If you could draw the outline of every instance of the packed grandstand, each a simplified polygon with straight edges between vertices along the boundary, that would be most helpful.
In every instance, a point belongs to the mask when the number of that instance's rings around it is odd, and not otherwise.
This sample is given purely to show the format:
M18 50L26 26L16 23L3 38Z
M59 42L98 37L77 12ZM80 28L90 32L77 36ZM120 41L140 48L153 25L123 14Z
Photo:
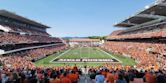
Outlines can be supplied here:
M134 15L128 18L121 22L116 24L116 25L114 26L126 28L122 30L115 31L111 34L108 36L107 41L105 44L104 49L108 50L109 51L130 57L134 59L139 63L138 66L143 66L147 67L152 66L159 68L160 67L165 68L166 66L166 57L165 53L166 53L165 43L166 29L165 31L166 24L166 20L165 13L166 15L165 8L166 10L165 3L166 2L161 2L163 3L158 3L150 6L145 9L146 10L141 11Z
M15 14L5 10L0 10L0 64L1 68L0 73L0 83L116 83L144 83L142 82L151 83L166 83L166 38L166 4L165 0L161 0L147 7L143 10L119 23L118 22L115 26L119 27L123 27L125 29L115 31L108 36L104 44L99 47L101 49L109 53L110 52L115 55L128 57L134 60L137 64L133 66L129 65L117 64L110 64L107 62L100 66L91 66L83 65L85 66L69 65L65 64L61 66L39 66L41 65L36 66L33 62L37 61L53 54L61 52L70 48L64 40L58 37L53 37L46 32L46 29L49 28L48 26ZM94 51L99 51L97 49L90 49Z

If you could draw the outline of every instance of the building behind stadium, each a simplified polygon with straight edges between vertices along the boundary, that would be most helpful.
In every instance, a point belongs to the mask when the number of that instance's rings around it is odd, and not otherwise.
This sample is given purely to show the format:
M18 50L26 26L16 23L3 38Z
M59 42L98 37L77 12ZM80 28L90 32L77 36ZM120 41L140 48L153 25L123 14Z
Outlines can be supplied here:
M77 38L75 39L69 39L69 44L71 47L82 46L99 46L104 43L104 41L99 39L95 39L81 38Z

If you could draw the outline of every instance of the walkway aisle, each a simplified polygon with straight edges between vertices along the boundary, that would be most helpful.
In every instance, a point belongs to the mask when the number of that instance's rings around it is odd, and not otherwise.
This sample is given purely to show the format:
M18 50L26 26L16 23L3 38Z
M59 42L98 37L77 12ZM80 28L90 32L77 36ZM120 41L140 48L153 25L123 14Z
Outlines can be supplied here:
M92 83L91 79L88 77L90 76L88 76L84 74L84 75L81 76L79 81L77 82L80 83Z
M83 74L84 75L80 76L80 79L78 83L92 83L92 82L88 75L88 69L82 68L82 72Z
M83 75L81 76L80 77L80 81L79 79L78 83L87 83L85 82L86 80L86 79L84 75Z

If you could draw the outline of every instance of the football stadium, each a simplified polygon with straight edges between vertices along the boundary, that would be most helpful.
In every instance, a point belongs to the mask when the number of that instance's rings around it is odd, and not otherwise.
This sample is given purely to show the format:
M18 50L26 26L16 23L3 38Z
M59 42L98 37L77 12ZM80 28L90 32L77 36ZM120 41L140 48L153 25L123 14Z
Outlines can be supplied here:
M113 25L115 27L119 29L114 31L105 37L101 38L92 38L88 37L74 38L68 38L54 37L46 31L52 27L31 19L4 9L0 9L0 83L166 83L166 18L166 0L158 0L147 6L142 10L137 12L125 19Z

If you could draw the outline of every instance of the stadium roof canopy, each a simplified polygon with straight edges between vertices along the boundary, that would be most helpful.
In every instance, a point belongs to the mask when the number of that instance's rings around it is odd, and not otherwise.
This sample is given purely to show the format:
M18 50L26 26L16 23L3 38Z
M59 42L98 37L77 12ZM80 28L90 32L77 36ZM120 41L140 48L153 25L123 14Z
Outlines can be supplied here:
M51 28L43 24L37 22L24 17L17 15L14 13L4 10L0 10L0 15L3 16L10 18L15 19L19 21L24 22L28 24L34 25L39 27L46 28Z
M141 11L140 11L134 15L129 17L128 18L124 20L119 23L115 24L116 28L117 27L132 28L137 26L140 25L147 24L147 23L160 21L166 19L166 2L162 2L158 3L155 3L149 6L146 6L145 9L144 9Z

